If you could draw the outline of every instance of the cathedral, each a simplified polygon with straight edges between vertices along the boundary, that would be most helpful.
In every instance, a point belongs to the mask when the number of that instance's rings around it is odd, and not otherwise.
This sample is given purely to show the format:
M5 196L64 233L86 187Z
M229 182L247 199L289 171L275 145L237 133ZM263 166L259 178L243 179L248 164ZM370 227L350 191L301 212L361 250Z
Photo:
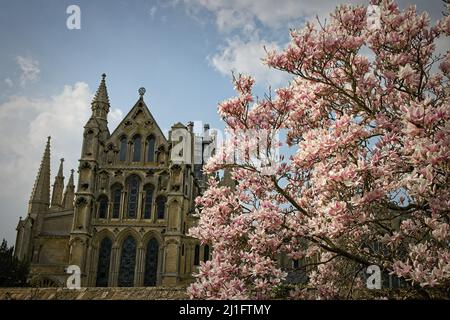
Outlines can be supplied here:
M65 185L62 159L50 193L50 136L48 139L29 202L27 217L18 222L15 256L30 263L30 279L38 279L42 285L65 286L68 266L75 265L81 269L81 287L133 287L156 286L183 286L192 281L192 274L200 263L210 258L210 249L187 235L188 229L196 223L194 199L204 190L206 178L202 172L202 166L215 151L216 135L206 124L200 134L194 133L193 122L173 124L166 138L144 101L145 89L140 87L138 100L121 122L111 133L108 127L108 116L110 105L105 80L104 74L92 102L92 113L84 128L83 140L79 162L77 187L74 183L74 169Z

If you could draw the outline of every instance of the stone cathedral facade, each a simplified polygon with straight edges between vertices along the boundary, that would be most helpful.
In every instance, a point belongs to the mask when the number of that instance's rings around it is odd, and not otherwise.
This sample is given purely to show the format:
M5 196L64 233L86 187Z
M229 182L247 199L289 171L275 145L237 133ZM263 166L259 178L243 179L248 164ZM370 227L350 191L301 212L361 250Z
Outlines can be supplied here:
M15 256L30 263L30 278L36 277L42 280L43 285L64 285L67 278L66 269L69 265L79 266L81 271L81 283L83 287L107 286L111 287L184 286L192 280L192 273L200 261L209 259L211 253L208 246L201 246L197 240L187 236L187 231L196 221L194 214L194 198L202 192L206 180L202 173L202 166L208 157L215 152L215 136L206 124L201 135L194 133L192 121L186 125L179 123L172 126L167 139L144 101L145 88L140 88L138 100L112 134L108 128L107 118L110 106L104 74L92 103L92 113L84 128L83 141L78 170L78 182L75 188L73 169L65 187L62 160L50 194L50 136L48 140L29 202L28 215L18 223Z

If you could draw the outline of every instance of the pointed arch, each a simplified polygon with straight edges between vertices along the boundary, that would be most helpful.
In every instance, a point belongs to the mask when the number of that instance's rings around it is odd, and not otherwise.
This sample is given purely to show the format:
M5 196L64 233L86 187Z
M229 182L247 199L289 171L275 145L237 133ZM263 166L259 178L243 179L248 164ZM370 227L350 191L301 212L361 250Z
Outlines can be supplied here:
M132 158L133 162L140 162L141 160L141 136L138 134L136 134L133 138L132 140L133 144L133 154Z
M127 237L131 235L138 243L141 243L142 241L142 237L135 229L131 227L127 227L127 228L123 230L118 233L115 239L115 243L120 247L120 245L124 242Z
M157 197L156 202L156 209L157 219L164 219L165 217L165 212L166 202L167 200L165 196L160 195L160 196Z
M137 217L138 203L139 198L140 184L141 180L138 175L134 174L131 174L127 179L127 190L128 194L127 203L126 217L129 218L134 219Z
M123 136L121 136L119 143L119 161L126 161L127 147L127 138L124 134Z
M96 286L99 287L107 287L108 285L109 273L111 256L112 240L106 235L100 243L97 267Z
M108 197L105 195L103 194L99 196L97 201L98 203L98 218L102 219L106 219L108 215Z
M194 253L194 265L197 266L200 264L200 245L196 244L195 246Z
M144 203L142 207L142 217L145 219L150 219L151 217L152 205L153 201L154 187L152 184L146 184L143 189L144 191Z
M156 140L153 134L147 137L147 146L146 161L149 162L155 162L155 146Z
M156 286L157 279L158 259L159 249L159 245L158 241L154 236L147 242L145 261L144 282L144 286Z
M134 282L136 261L136 257L137 247L136 240L131 234L126 237L122 243L119 269L118 286L121 287L130 287L134 286Z
M116 239L116 238L113 232L106 228L104 228L97 232L94 237L93 242L97 247L99 247L102 240L107 237L114 243Z
M158 242L158 243L162 244L163 242L163 240L162 236L160 232L155 230L152 230L148 232L142 237L141 242L144 244L148 242L151 238L155 238Z
M121 184L117 183L111 187L112 212L112 218L114 219L118 219L120 215L121 200L123 187Z

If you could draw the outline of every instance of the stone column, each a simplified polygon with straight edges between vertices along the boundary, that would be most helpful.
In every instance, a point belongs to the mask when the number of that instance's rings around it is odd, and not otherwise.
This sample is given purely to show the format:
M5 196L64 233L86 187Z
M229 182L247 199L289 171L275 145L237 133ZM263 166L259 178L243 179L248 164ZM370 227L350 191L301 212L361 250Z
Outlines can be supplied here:
M192 274L193 270L192 271L193 263L193 257L194 251L192 243L190 243L189 246L188 263L188 273L191 274Z
M126 215L125 210L125 206L126 192L123 190L126 188L123 188L121 192L121 199L119 213L119 220L122 222Z
M112 249L110 265L110 269L109 280L108 282L110 287L117 287L118 283L118 276L120 260L120 253L119 248L117 245L113 245Z
M139 245L137 249L136 260L136 275L134 283L135 288L136 287L142 287L143 285L143 277L145 264L144 257L144 248L141 243L141 245Z
M113 202L111 200L113 199L109 199L108 203L107 216L107 220L110 221L112 217L112 212Z
M88 281L88 286L93 287L95 287L96 283L97 268L98 262L98 248L99 247L95 246L90 247L92 248L90 256L91 256L89 260L90 260L90 269Z
M164 272L165 262L165 248L164 243L161 243L159 248L158 257L157 276L157 280L156 282L157 286L158 286L162 285L162 281Z
M175 239L167 239L165 247L164 264L164 272L162 282L163 286L176 286L178 282L179 272L179 242Z
M139 220L143 219L143 212L142 214L143 203L145 200L145 194L143 190L138 193L138 198L137 196L138 203L137 210L136 219Z

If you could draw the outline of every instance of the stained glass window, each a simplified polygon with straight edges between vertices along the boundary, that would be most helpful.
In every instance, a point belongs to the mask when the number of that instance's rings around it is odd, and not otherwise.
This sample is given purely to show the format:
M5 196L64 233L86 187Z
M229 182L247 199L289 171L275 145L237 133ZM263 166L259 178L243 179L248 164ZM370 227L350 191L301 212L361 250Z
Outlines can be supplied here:
M98 265L97 270L96 287L107 287L108 285L110 262L112 242L107 236L101 242L99 250Z
M153 194L153 189L154 189L152 185L146 185L144 188L145 193L145 197L143 209L143 218L146 219L150 219L151 217L152 200Z
M158 250L159 246L157 241L154 237L148 242L145 263L144 286L156 286L157 275L158 255Z
M127 217L130 218L136 218L137 214L138 199L139 189L139 183L140 181L138 176L134 175L133 175L129 177L128 188L128 196L127 213Z
M157 218L160 219L164 219L165 213L165 207L166 201L165 197L161 196L159 196L156 201L157 211Z
M139 162L141 159L141 137L138 135L133 138L134 153L133 151L133 161L135 162Z
M196 266L200 264L200 246L198 245L195 246L194 255L194 265L196 265Z
M150 162L154 162L155 154L155 140L154 136L149 136L147 139L147 161Z
M108 198L105 196L103 195L99 197L98 202L99 207L98 212L98 217L102 219L106 218L107 217L108 203Z
M121 195L122 190L122 186L118 185L117 185L112 188L112 213L112 218L119 218L120 209Z
M127 142L126 138L125 136L121 138L120 142L120 146L119 159L120 161L124 161L126 160Z
M132 287L134 284L134 280L136 257L136 241L132 236L128 236L123 242L120 263L119 271L118 284L119 287Z

